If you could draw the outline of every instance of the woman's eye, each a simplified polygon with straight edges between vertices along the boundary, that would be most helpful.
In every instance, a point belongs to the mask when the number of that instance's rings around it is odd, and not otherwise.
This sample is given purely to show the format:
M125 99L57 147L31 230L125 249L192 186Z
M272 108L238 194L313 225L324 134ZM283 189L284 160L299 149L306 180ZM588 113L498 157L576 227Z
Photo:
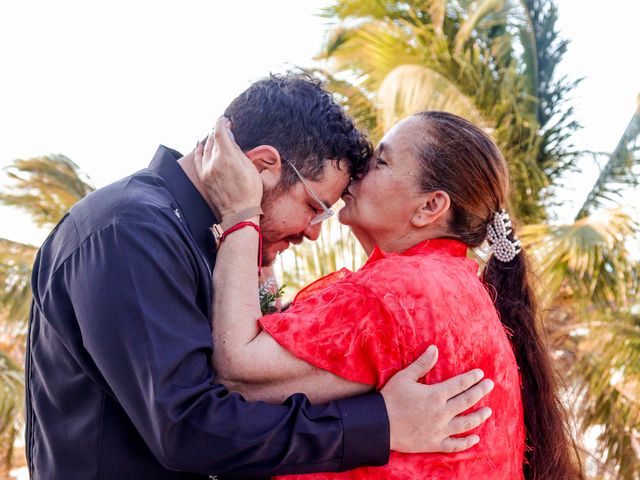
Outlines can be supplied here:
M376 165L387 165L387 162L382 159L382 157L377 157L376 161Z

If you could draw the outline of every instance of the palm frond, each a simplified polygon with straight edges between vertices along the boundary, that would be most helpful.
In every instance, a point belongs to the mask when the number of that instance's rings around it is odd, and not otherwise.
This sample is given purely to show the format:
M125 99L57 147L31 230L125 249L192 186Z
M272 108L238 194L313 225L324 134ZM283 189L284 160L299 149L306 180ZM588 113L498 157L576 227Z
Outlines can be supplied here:
M54 226L71 206L94 189L86 175L82 173L77 165L67 157L63 155L52 155L36 157L28 159L18 159L6 168L7 175L11 182L4 193L0 193L0 203L17 208L29 214L38 226Z
M472 34L482 20L487 17L487 15L493 12L499 12L504 8L505 0L482 0L476 4L474 9L467 13L470 14L461 25L454 39L454 50L457 54L461 54L471 38Z
M331 5L323 9L323 16L330 18L337 18L341 20L352 18L366 18L381 19L386 17L389 13L389 8L392 7L394 2L387 2L380 0L342 0Z
M612 201L621 201L620 193L626 185L635 187L639 184L637 168L640 164L640 101L637 109L622 135L615 149L610 155L608 160L578 213L575 219L580 219L586 216L594 209L608 204Z
M640 458L638 448L640 437L640 347L640 319L631 315L617 315L604 311L585 313L588 320L581 322L579 330L582 336L576 356L576 362L572 369L575 387L574 396L579 399L580 410L584 413L581 420L583 432L595 428L600 428L598 456L608 463L617 465L617 473L611 478L628 479L640 479Z
M352 118L358 127L368 133L371 141L375 143L379 141L382 136L377 122L375 105L371 95L364 89L360 87L353 81L344 80L338 78L326 69L315 68L302 70L321 79L325 88L329 90Z
M456 85L437 72L421 65L401 65L392 70L385 78L376 94L378 117L378 123L385 131L406 116L425 110L440 110L454 113L482 126L488 127L490 123L476 108L472 100L459 90Z
M415 49L412 42L409 27L397 22L390 22L386 23L364 23L355 28L348 29L341 27L342 43L338 48L334 43L331 48L330 65L333 72L347 71L352 72L356 77L365 76L366 87L371 91L376 90L388 72L399 65L419 62L420 55Z
M24 374L22 370L11 357L0 349L0 461L8 472L11 463L14 443L20 431L23 420L24 388Z
M28 317L31 300L30 282L31 272L37 249L32 246L0 238L0 310L3 314L4 321L14 325L20 328L25 325Z
M634 300L638 283L637 265L632 259L629 250L629 241L640 232L640 225L629 214L617 209L604 212L584 218L569 225L555 225L541 224L524 226L519 233L519 237L532 256L536 272L539 277L544 304L548 305L559 296L571 296L574 300L593 304L602 309L628 310Z
M24 381L24 375L22 369L5 353L0 350L0 433L4 432L15 424L17 412L21 409L22 405Z
M443 27L446 15L447 0L431 0L429 3L427 8L434 31L438 36L442 36L443 32Z
M0 461L5 468L4 471L9 471L10 469L15 441L21 429L23 420L24 388L24 375L22 371L14 361L4 352L0 350Z
M565 76L558 76L557 69L567 50L569 42L560 37L556 25L558 13L555 3L548 0L521 0L522 7L518 9L517 22L519 33L518 40L523 49L524 74L528 90L537 99L536 114L542 139L536 161L549 177L555 181L559 180L563 173L573 168L577 159L577 152L571 140L572 133L581 128L574 116L574 108L568 105L569 96L582 79L570 80Z

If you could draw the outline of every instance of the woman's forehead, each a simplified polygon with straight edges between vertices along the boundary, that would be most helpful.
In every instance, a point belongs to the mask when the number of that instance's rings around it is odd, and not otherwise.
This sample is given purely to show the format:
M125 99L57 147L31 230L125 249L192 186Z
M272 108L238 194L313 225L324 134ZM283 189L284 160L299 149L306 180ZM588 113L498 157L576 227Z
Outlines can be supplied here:
M404 143L414 143L420 136L424 134L424 125L423 120L416 116L412 116L402 120L393 126L384 136L378 146L378 150L383 145L384 150L393 155L393 150L399 148Z
M415 157L416 151L416 145L421 144L426 133L422 120L415 117L409 117L395 125L385 136L378 145L376 149L376 154L388 161L396 162L404 159L408 161L409 157Z

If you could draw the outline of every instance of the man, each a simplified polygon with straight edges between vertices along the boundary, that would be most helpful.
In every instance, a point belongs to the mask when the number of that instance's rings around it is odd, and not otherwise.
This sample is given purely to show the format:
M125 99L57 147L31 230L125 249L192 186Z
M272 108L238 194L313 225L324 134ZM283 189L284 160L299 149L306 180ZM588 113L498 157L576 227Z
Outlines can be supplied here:
M93 193L73 207L44 243L35 262L32 284L34 299L31 315L27 360L27 454L32 479L134 479L253 478L285 473L347 470L362 465L381 465L387 461L390 448L400 451L455 451L473 446L478 437L450 438L476 426L488 417L483 411L455 417L489 391L490 381L478 382L482 375L475 371L432 387L415 383L436 362L432 351L392 379L381 392L313 407L303 395L293 395L282 405L250 404L218 383L211 367L211 274L215 261L215 241L208 228L219 222L219 204L207 204L191 153L185 156L160 146L148 168ZM276 147L285 161L294 163L319 192L333 202L344 188L323 173L333 158L346 160L357 175L371 152L367 142L328 94L316 83L302 77L273 77L253 85L229 106L226 114L234 120L235 137L262 174L264 185L264 262L269 264L277 252L304 238L317 239L320 225L311 223L309 212L320 213L290 168L273 169L270 153Z

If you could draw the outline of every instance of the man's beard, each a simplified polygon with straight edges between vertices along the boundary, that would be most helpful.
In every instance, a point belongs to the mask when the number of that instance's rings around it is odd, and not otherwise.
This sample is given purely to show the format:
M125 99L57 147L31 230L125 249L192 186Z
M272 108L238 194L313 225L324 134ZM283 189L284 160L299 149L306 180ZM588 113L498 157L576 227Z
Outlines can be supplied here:
M283 232L277 228L277 221L276 214L274 210L274 205L277 199L286 194L277 188L264 192L261 206L264 213L261 220L260 226L263 239L262 252L262 266L268 266L273 264L276 259L276 253L270 250L272 246L280 241L285 240L292 244L300 244L304 239L303 234L286 236Z

